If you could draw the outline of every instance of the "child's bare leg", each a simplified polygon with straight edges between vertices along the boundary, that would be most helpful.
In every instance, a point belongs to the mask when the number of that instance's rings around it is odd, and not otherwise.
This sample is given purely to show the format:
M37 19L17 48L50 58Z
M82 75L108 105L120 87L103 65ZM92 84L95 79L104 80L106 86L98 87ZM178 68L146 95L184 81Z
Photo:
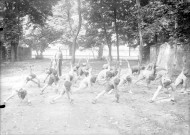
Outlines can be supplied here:
M74 99L72 99L69 91L67 89L66 92L68 98L70 102L71 104L73 100Z
M175 83L175 84L176 89L178 85L183 81L181 77L181 74L176 78Z
M117 89L115 89L115 92L116 102L119 103L119 97L120 97L119 93Z
M44 84L45 82L50 75L48 74L44 80Z
M18 93L14 90L8 98L4 100L5 105L7 101L14 97L14 96Z
M128 83L129 93L132 94L133 93L131 89L131 82Z
M134 84L138 84L136 83L138 82L144 79L145 78L141 75L139 75L138 79L134 82Z
M112 93L114 89L113 89L109 91L108 94L111 94Z
M65 90L62 90L60 94L52 99L51 103L53 103L60 98L65 94Z
M106 93L106 90L104 90L98 94L95 98L92 103L96 103L98 99Z
M118 87L120 87L125 84L124 82L126 81L123 79L122 78L118 85Z
M39 82L34 81L36 80L31 79L32 82L38 85L39 88L40 86Z
M43 94L44 90L50 85L46 84L41 90L41 93L39 94Z
M154 94L150 102L154 102L159 93L162 88L162 87L163 86L159 85L156 92Z
M31 105L31 100L29 100L28 95L26 95L25 99L29 105L30 103Z
M186 92L187 84L187 78L183 78L183 89L182 87L181 92Z
M148 89L150 89L150 85L148 84L150 84L150 80L148 79L146 79L146 85Z
M40 79L36 77L35 79L36 79L38 83L38 87L40 88Z
M170 86L172 90L171 93L171 101L175 101L175 93L176 89L175 84L172 83Z
M85 89L87 86L84 84L80 84L79 88L78 88L73 92L75 92Z

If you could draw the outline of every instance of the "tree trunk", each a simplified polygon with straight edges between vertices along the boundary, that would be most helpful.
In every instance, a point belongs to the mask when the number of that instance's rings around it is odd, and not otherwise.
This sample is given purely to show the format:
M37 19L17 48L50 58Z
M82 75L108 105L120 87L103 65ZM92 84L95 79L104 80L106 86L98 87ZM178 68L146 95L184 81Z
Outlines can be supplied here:
M40 59L44 58L43 57L43 51L40 51Z
M71 38L72 37L74 36L74 33L72 27L70 19L71 21L71 13L70 12L71 8L71 4L69 0L64 1L66 2L67 6L67 21L69 25ZM72 55L73 44L70 44L68 47L69 47L69 56L73 56ZM73 41L71 42L73 43Z
M11 42L11 62L13 62L17 61L17 51L18 43Z
M109 53L109 59L111 63L112 60L112 47L109 43L108 45Z
M72 45L69 45L69 56L72 56Z
M11 62L15 62L15 48L13 43L11 41Z
M117 15L117 12L115 7L114 9L114 20L115 28L116 40L117 54L117 61L119 61L119 42L118 33L117 20L116 21L117 17L116 19Z
M75 55L76 45L76 41L81 28L82 22L81 9L81 1L79 0L77 0L78 6L78 12L79 20L78 29L73 41L72 52L72 64L75 64Z
M142 63L142 59L143 51L142 53L143 49L143 44L142 37L141 26L141 22L140 9L140 4L139 0L136 0L136 3L138 7L138 23L139 37L140 41L139 50L139 72L137 73L140 73L140 68Z
M110 44L109 40L106 28L105 23L106 22L103 23L104 33L106 37L106 41L109 51L109 60L112 61L112 53L111 42Z
M101 45L99 46L98 55L98 59L102 59L103 55L103 47L105 46Z
M128 46L129 48L129 56L131 56L131 50L130 46Z
M14 52L15 56L15 61L19 60L18 59L18 56L17 58L18 54L17 52L19 51L17 51L18 45L18 43L15 43L14 48L14 50L15 54Z

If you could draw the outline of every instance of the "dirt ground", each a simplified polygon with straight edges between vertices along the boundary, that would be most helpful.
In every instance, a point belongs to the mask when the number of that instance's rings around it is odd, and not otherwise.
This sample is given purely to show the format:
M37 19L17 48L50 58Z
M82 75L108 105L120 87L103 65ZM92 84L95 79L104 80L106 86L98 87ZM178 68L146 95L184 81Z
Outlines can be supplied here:
M137 85L133 85L133 94L127 93L127 86L121 89L120 90L120 103L113 102L114 98L114 94L106 94L100 98L97 104L91 104L92 100L100 91L104 89L104 86L95 85L92 89L86 89L72 95L74 100L73 104L70 104L66 96L59 100L54 104L50 104L50 100L56 95L54 90L48 88L43 95L40 95L40 89L35 84L29 83L28 86L29 97L32 102L31 107L24 102L21 102L17 96L8 102L5 109L1 109L1 135L13 135L20 134L27 135L31 134L42 135L98 135L166 135L188 135L190 132L190 121L189 117L190 113L189 94L180 94L177 90L176 98L177 102L174 103L160 100L154 103L149 103L149 101L156 89L157 82L151 82L151 89L147 89L142 82ZM37 74L41 81L45 79L45 70L49 65L50 60L28 60L30 61L17 62L13 64L1 64L1 104L11 93L11 88L15 86L29 74L29 65L33 65L34 73ZM99 72L104 62L92 61L91 63L94 74ZM69 69L69 61L66 60L62 71L67 72ZM167 97L169 96L165 93L159 95L158 99Z

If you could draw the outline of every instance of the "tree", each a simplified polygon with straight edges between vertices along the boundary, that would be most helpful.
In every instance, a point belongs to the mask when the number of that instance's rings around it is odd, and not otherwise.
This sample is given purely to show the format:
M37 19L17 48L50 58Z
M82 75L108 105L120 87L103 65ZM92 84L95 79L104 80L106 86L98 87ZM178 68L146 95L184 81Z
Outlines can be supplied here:
M21 41L23 41L21 42L28 45L34 50L35 50L37 55L36 58L43 58L43 52L48 48L49 44L53 43L55 41L61 37L62 35L62 31L57 31L52 28L48 26L45 26L41 27L43 26L39 27L41 26L38 27L34 29L30 32L29 33L29 34L24 35Z
M75 58L76 44L77 38L81 28L82 22L81 9L81 1L79 0L77 0L78 8L78 18L79 16L78 28L75 36L74 36L72 48L72 64L76 63L75 62Z
M4 22L4 35L6 44L11 46L11 56L12 54L11 60L13 61L17 60L17 49L20 39L21 34L22 36L22 25L21 25L23 17L28 16L30 21L34 24L38 24L42 26L45 24L47 17L52 15L51 8L52 10L52 6L59 0L5 0L4 3L5 7Z
M90 3L90 8L87 10L89 14L85 16L85 19L91 27L88 27L91 29L92 27L99 30L97 35L101 36L103 31L104 35L103 33L104 38L101 40L105 39L107 45L109 49L109 55L111 58L111 46L115 41L115 44L117 48L117 58L119 61L119 44L127 41L122 41L125 40L129 40L126 42L131 42L133 39L137 37L136 33L137 29L137 16L135 12L136 8L137 9L135 5L135 1L117 0L94 0L96 1L90 0L86 0L86 2ZM113 39L113 35L117 35L115 37L117 38Z

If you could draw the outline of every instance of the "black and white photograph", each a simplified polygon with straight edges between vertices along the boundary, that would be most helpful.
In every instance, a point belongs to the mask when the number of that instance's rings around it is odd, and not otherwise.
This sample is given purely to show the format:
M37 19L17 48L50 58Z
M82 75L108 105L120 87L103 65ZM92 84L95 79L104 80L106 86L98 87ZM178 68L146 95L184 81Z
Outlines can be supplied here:
M0 0L0 7L0 112L0 135L190 135L190 0Z

